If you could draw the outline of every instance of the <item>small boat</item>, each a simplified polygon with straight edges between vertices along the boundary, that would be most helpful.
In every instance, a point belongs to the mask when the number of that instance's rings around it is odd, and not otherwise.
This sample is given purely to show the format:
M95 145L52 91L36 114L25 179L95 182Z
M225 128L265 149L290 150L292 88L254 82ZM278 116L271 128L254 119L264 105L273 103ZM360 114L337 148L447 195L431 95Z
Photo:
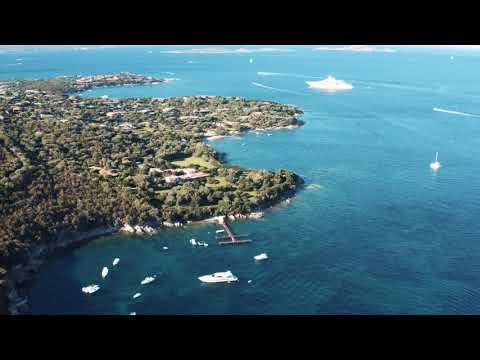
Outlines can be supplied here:
M264 253L254 256L254 259L258 261L268 259L268 257L266 253Z
M201 241L197 242L197 245L206 247L209 245L207 243L203 242L199 242Z
M101 275L102 275L102 278L104 278L108 275L108 271L109 271L107 267L103 267Z
M222 230L216 230L217 235L219 233L223 233L224 232L223 228Z
M128 315L136 315L136 312L132 312Z
M196 240L192 238L191 240L190 238L190 243L195 246L197 245L197 244Z
M435 171L439 169L441 166L441 165L438 161L438 151L436 154L435 162L434 162L430 164L430 168Z
M133 296L134 299L140 297L141 295L141 293L137 293L134 295Z
M91 294L99 290L100 288L100 286L94 284L84 287L82 287L82 292L86 293L87 294Z
M168 250L168 247L164 246L163 249L164 250Z
M251 283L252 281L253 280L248 280L248 283Z
M268 133L267 136L272 136L272 134L270 133Z
M152 275L154 276L149 276L147 277L143 280L141 282L142 285L148 284L154 281L155 281L156 277L156 275Z
M115 258L113 261L112 265L115 266L120 262L120 259L119 258Z
M203 282L208 283L212 283L227 282L229 283L234 281L238 281L238 278L231 273L229 270L225 272L217 272L213 274L201 276L198 279Z
M250 64L254 62L252 61L254 61L251 57L249 61Z

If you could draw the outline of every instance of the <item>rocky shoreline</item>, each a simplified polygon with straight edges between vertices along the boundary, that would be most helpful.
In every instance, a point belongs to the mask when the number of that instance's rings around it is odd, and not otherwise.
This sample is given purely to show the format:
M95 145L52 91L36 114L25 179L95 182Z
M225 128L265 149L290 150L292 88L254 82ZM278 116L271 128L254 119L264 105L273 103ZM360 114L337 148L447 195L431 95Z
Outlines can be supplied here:
M263 131L298 128L302 124L296 117L302 110L290 105L232 97L191 97L110 99L106 96L96 98L69 96L70 92L82 91L101 86L125 86L134 83L155 83L158 79L125 73L107 75L63 77L47 79L0 82L0 119L3 125L1 142L8 145L0 148L0 179L2 190L2 225L0 229L0 313L24 314L29 312L26 288L33 275L47 258L55 251L86 240L120 231L137 235L155 234L162 227L181 228L184 224L175 220L200 219L231 212L229 220L260 218L262 213L237 214L269 207L280 202L284 196L295 192L302 179L295 173L282 169L277 171L257 170L223 165L212 146L201 141L209 136L239 136L249 130ZM170 175L157 170L188 169L192 164L204 172L200 178L184 178L172 184ZM185 185L183 181L206 181L203 188ZM75 232L64 229L85 229L89 231ZM202 202L196 210L190 205ZM222 199L237 200L231 204Z
M65 248L84 241L90 240L99 236L112 234L118 231L118 226L103 226L85 232L71 233L64 232L58 236L55 242L52 242L47 245L40 245L33 251L25 262L13 266L11 270L0 275L0 298L4 298L7 300L3 307L10 315L28 314L29 310L28 299L25 293L25 286L39 268L52 253L60 249ZM0 303L0 311L3 309Z
M260 211L247 214L237 214L225 216L219 216L197 221L189 221L185 223L178 222L174 223L163 222L160 226L146 225L133 225L125 224L122 226L115 225L98 227L89 231L74 233L65 232L58 236L55 242L39 246L32 252L27 260L23 263L13 266L9 272L0 268L0 298L7 299L5 304L0 303L0 314L5 313L12 315L21 315L29 314L30 309L28 302L28 298L25 293L29 282L48 257L58 250L105 235L109 235L117 233L133 234L142 236L149 235L153 235L159 232L162 227L168 228L175 227L177 228L192 224L209 223L214 223L219 222L226 218L231 221L253 219L259 219L263 217L264 213Z

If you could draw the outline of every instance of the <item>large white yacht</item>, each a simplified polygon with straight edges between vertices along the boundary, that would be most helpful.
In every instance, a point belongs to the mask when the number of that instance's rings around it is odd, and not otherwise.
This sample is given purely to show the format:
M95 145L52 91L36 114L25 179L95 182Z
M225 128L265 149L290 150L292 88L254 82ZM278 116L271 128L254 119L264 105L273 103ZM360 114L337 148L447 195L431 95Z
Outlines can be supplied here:
M307 84L310 88L330 91L345 90L349 90L354 89L352 85L342 80L338 80L333 77L329 75L326 79L319 81L306 81Z
M198 279L203 282L210 283L227 282L229 283L234 281L238 281L238 278L231 273L229 270L225 272L217 272L213 274L201 276Z

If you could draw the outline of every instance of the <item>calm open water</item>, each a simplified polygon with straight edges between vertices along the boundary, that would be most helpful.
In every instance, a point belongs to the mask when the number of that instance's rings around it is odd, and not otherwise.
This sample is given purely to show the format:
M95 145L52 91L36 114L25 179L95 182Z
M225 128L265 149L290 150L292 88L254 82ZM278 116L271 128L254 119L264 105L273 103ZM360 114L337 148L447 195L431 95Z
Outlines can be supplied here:
M233 229L240 234L249 233L254 242L243 246L219 247L213 239L215 225L199 225L180 230L166 230L153 237L107 236L58 254L42 267L30 291L31 308L37 314L263 314L480 314L480 93L480 53L455 50L412 50L400 48L396 53L313 52L310 47L289 47L295 51L245 54L161 54L165 47L130 47L0 54L0 78L26 78L125 71L177 79L173 83L153 86L96 89L84 95L119 97L206 95L232 95L294 104L304 109L305 126L297 130L272 132L272 136L248 134L241 140L231 139L214 142L216 148L227 153L229 162L249 167L271 169L288 168L302 175L308 183L320 186L300 191L291 202L267 211L264 220L233 222ZM308 89L304 81L324 78L329 74L354 84L351 92L328 94ZM210 285L200 284L198 276L228 269L240 278L238 283ZM80 287L96 282L102 288L92 296L84 296ZM443 167L435 174L428 168L437 150ZM141 287L140 281L150 274L158 274L157 282ZM192 237L209 243L210 247L192 247L188 241ZM256 263L252 257L262 252L269 253L268 261ZM433 107L479 116L469 116L431 111ZM112 271L104 281L100 276L101 268L107 264ZM115 257L121 258L120 264L112 270L111 263ZM142 297L131 299L135 292L142 292Z

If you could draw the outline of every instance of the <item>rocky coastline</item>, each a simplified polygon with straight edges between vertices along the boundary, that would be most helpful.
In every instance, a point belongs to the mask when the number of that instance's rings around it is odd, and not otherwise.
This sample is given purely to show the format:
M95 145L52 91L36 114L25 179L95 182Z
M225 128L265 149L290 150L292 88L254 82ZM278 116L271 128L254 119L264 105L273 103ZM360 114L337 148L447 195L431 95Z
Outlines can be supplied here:
M197 221L178 222L174 223L164 222L161 224L154 224L132 225L128 224L105 226L100 227L87 231L74 233L68 232L64 232L57 237L56 241L52 242L47 245L40 245L31 253L27 260L12 267L9 272L0 268L0 314L4 313L12 315L27 315L30 311L27 294L26 294L29 283L42 264L57 250L67 248L80 243L92 240L101 236L120 233L143 236L157 234L162 228L180 228L191 224L210 223L221 223L226 217L229 221L246 220L255 220L263 218L265 212L259 211L246 214L235 214L223 216L218 216ZM2 298L7 301L2 302Z
M0 82L0 117L3 127L0 132L0 168L2 225L0 229L0 313L29 314L26 290L32 277L44 261L57 250L78 244L99 236L120 232L142 236L156 233L162 228L177 228L189 223L216 215L229 214L229 221L260 218L264 213L254 211L272 206L296 191L302 179L293 172L286 170L273 171L249 169L223 164L212 147L202 142L206 136L223 136L240 135L250 130L264 131L296 128L303 124L295 117L302 112L293 106L234 97L186 97L133 99L85 98L66 94L101 86L125 86L133 82L138 84L155 83L158 79L125 73L119 74L45 79L41 80ZM201 174L201 178L185 178L172 182L168 171L188 171L194 166ZM77 232L64 229L84 229Z

